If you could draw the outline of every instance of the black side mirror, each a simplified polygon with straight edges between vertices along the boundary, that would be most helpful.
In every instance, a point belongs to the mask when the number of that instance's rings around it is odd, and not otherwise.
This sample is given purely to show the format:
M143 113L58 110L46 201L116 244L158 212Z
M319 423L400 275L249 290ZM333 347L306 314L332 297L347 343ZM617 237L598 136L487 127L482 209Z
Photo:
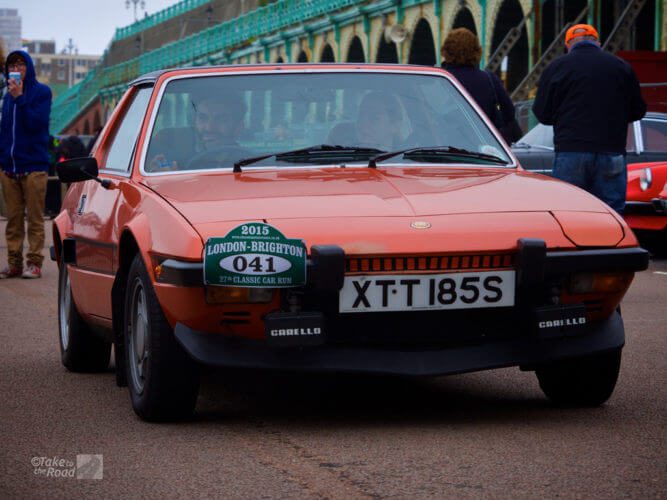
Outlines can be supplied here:
M59 162L56 166L56 170L59 180L66 183L85 181L93 179L97 179L98 173L98 165L95 157L82 157Z

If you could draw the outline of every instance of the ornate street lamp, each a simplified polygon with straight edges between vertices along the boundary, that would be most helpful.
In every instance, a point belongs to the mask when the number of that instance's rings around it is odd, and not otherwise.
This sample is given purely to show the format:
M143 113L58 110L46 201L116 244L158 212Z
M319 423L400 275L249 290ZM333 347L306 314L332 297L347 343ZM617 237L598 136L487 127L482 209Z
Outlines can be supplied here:
M78 53L78 47L73 43L72 38L68 38L68 44L64 48L62 53L67 53L70 55L68 63L68 87L72 87L74 83L73 72L73 60L71 56L75 53L79 54Z
M132 6L133 4L134 12L134 17L135 23L138 19L137 14L137 7L138 7L145 10L146 3L145 0L126 0L125 5L126 3L126 8L129 9L131 4Z
M206 10L205 10L207 22L207 26L209 26L210 28L212 17L213 11L213 7L209 4Z

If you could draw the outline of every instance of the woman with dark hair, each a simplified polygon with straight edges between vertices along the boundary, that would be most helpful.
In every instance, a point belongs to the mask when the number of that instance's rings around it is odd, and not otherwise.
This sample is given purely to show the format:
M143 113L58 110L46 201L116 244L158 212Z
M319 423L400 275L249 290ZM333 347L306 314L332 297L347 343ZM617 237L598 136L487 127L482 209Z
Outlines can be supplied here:
M479 65L482 49L476 35L466 28L458 28L451 31L442 45L441 54L443 58L442 67L456 78L473 98L501 133L508 144L520 139L521 131L516 122L514 106L501 81L494 73L479 69Z

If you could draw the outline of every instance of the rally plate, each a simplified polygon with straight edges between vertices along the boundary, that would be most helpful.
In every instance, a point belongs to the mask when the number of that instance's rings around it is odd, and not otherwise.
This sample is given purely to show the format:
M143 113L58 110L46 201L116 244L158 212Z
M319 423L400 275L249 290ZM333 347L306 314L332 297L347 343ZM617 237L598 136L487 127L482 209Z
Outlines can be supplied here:
M265 288L282 288L303 286L306 282L307 254L304 242L299 239L288 239L277 229L267 224L259 222L252 222L236 226L223 237L215 237L207 239L204 249L204 281L205 285L229 286L250 288L254 287Z
M516 272L512 270L498 271L459 273L396 275L346 276L343 287L339 295L339 313L349 313L400 311L462 309L510 307L515 305L515 290Z

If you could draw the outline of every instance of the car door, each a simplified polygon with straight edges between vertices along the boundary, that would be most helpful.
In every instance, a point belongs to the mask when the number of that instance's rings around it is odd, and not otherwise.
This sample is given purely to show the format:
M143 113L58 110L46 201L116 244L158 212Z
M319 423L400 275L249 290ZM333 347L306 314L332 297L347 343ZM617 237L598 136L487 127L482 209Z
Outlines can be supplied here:
M114 184L116 188L106 189L99 182L87 181L81 190L76 210L72 216L72 227L70 237L75 240L76 264L70 267L70 277L72 293L76 303L89 319L107 326L111 319L111 290L115 276L114 264L118 249L118 226L115 216L122 191L120 184L129 182L132 165L138 138L148 105L153 86L133 87L122 101L111 129L101 142L96 152L101 178L109 178Z
M640 134L641 142L641 149L640 162L667 161L667 119L651 116L641 120Z
M637 163L643 161L641 155L642 148L641 147L641 121L638 120L629 124L626 139L626 163L630 164L633 163Z

